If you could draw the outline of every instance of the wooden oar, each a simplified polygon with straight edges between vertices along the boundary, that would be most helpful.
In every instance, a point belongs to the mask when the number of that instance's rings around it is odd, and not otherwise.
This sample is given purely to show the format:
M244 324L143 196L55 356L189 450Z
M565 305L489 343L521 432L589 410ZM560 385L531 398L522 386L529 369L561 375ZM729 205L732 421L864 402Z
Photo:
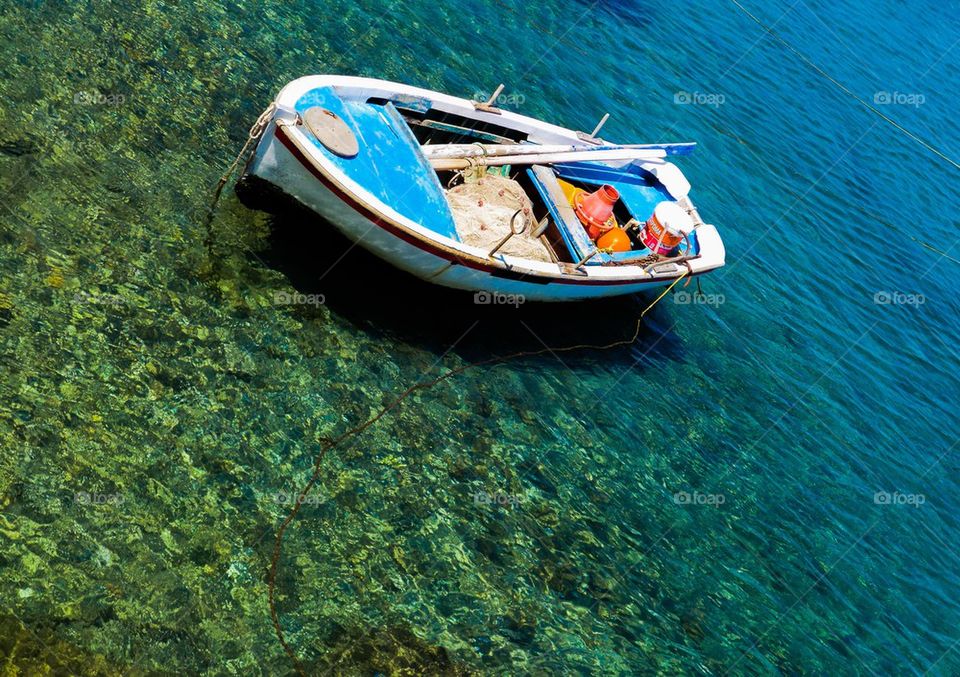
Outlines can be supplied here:
M490 157L578 152L592 153L617 150L629 150L658 152L657 158L669 155L687 155L693 153L696 143L678 143L676 144L640 144L589 146L582 145L512 144L442 144L421 146L421 150L429 158L449 158Z
M430 162L435 170L453 170L466 169L473 166L529 165L568 162L580 162L622 160L653 160L665 158L666 154L664 150L638 150L626 148L617 150L580 150L572 152L561 152L458 158L430 157Z

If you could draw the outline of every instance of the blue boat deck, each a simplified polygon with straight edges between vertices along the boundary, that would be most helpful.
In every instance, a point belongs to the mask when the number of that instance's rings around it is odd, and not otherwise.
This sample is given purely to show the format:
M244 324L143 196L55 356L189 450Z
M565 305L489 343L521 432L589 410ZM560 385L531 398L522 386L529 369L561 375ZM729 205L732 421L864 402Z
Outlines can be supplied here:
M342 118L356 134L360 152L352 158L341 157L331 152L312 135L307 135L319 151L349 178L355 181L383 202L404 216L439 234L460 241L442 188L435 172L419 150L419 144L403 119L392 103L378 104L341 99L331 87L322 87L311 90L297 101L295 108L302 115L310 108L320 106L333 112Z

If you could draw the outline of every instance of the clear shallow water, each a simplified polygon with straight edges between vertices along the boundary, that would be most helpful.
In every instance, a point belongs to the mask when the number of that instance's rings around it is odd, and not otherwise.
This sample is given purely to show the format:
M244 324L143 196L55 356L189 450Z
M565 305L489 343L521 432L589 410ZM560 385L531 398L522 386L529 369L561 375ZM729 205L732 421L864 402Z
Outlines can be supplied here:
M471 373L412 397L400 410L326 459L321 489L290 532L282 561L280 610L288 638L312 672L408 674L955 674L960 670L956 493L957 265L897 234L916 223L926 240L956 257L956 173L820 80L727 3L542 3L535 12L507 0L475 3L196 4L191 9L3 2L0 26L0 355L0 497L0 652L21 672L246 674L291 672L266 615L266 576L272 536L322 441L363 420L412 382L493 353L629 336L644 299L568 308L479 309L461 296L419 285L354 251L334 266L347 245L301 214L269 219L225 198L214 222L213 257L204 246L203 216L217 178L240 146L250 123L283 83L308 71L375 75L458 93L489 92L500 80L523 99L520 110L585 130L609 110L605 136L617 140L698 140L698 154L683 162L703 214L721 227L729 266L704 282L722 306L659 305L632 350L529 359ZM957 156L958 17L954 7L927 2L836 5L804 1L750 8L867 100L888 92L883 111ZM327 304L314 308L276 305L277 290L323 294ZM923 305L876 303L876 293L924 295ZM378 282L359 284L352 265Z

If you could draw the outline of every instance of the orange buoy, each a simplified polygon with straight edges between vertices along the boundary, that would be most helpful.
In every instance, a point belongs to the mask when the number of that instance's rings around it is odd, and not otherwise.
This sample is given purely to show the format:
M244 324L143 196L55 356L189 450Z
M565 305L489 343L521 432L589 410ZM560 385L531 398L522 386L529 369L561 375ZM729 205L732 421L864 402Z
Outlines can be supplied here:
M575 199L574 209L576 214L585 227L591 239L595 240L603 234L616 226L616 222L613 216L613 208L620 196L617 190L609 184L604 184L595 192L588 194L578 193Z
M626 231L622 228L618 227L614 227L597 239L596 243L599 249L608 249L617 252L623 252L630 251L632 247L630 239Z

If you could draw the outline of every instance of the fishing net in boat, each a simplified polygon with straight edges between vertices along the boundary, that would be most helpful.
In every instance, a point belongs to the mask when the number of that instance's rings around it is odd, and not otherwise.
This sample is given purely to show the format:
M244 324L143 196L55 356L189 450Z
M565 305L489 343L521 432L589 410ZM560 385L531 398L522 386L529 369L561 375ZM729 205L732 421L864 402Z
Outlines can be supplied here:
M490 250L510 232L512 219L517 210L521 210L512 229L519 230L520 224L524 224L523 232L510 238L498 253L527 258L551 263L549 254L542 242L530 236L536 225L533 217L532 204L520 184L509 178L492 174L486 174L477 179L460 184L446 191L446 195L460 239L467 244Z

